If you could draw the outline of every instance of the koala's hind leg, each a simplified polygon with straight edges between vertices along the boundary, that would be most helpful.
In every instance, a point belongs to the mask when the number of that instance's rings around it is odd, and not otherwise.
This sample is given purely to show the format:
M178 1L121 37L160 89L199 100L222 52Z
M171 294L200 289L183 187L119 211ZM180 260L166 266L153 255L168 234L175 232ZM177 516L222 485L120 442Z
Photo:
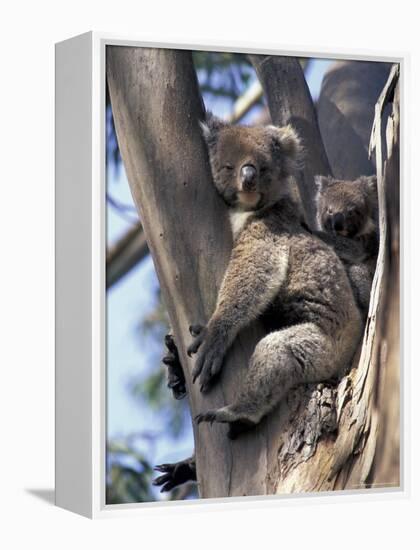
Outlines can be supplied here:
M337 373L338 362L334 352L334 345L331 338L326 335L318 326L312 323L303 323L269 334L258 343L252 356L248 372L242 389L237 399L233 404L201 414L196 417L197 422L221 422L230 424L230 430L229 437L234 438L241 432L251 428L260 422L285 396L290 389L299 384L326 380Z
M180 485L189 481L196 481L197 479L195 457L194 456L176 463L159 465L154 468L157 471L162 473L163 475L159 476L152 482L154 486L161 486L161 492L167 492Z

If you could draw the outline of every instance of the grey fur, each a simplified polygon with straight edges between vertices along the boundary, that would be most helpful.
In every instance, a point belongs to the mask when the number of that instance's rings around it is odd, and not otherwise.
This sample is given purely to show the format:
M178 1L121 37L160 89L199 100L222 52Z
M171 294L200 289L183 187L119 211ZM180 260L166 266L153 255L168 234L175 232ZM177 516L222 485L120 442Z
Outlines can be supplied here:
M371 287L376 265L379 238L377 185L375 176L360 176L357 180L351 181L337 180L331 177L317 176L315 180L318 189L316 197L317 217L317 235L334 248L336 252L345 265L358 305L365 316L369 307ZM341 215L342 227L341 231L335 231L330 222L332 216L337 214Z
M193 380L199 378L202 391L209 389L214 376L221 370L225 355L240 330L260 316L272 319L277 327L258 343L251 358L248 372L237 401L220 409L198 415L197 421L230 422L232 436L236 435L236 427L254 426L279 403L290 389L298 384L322 381L338 375L349 366L362 332L362 321L343 265L331 248L303 227L293 174L300 160L301 150L299 139L292 127L280 128L234 127L216 122L212 116L204 134L207 141L215 186L233 212L250 212L236 234L232 254L219 293L216 308L207 325L193 341L188 351L198 354L193 371ZM258 175L251 193L259 195L256 202L239 193L241 168L245 163L254 167Z

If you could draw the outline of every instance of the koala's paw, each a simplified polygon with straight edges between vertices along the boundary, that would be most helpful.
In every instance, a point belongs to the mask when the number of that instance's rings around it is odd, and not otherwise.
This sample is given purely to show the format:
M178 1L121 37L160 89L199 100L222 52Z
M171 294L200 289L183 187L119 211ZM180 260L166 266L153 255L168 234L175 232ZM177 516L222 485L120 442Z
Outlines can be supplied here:
M203 341L205 336L205 326L197 324L189 326L189 331L191 335L194 339L193 341L187 349L187 353L189 357L190 357L197 352Z
M162 358L162 362L167 366L167 385L171 390L175 399L179 400L185 397L186 393L186 388L185 377L179 357L178 351L172 335L168 334L165 337L165 344L169 352Z
M191 325L190 332L194 339L187 351L189 356L198 352L198 355L192 372L193 384L200 376L200 391L204 392L209 390L214 377L220 372L225 354L225 339L216 328L211 326L205 327L198 325Z
M236 413L233 408L228 406L218 409L211 410L205 413L198 414L195 419L198 425L202 422L209 422L212 426L213 422L227 423L229 424L228 437L233 440L243 433L247 432L255 427L257 423L250 419L243 413Z
M154 469L164 474L153 480L152 484L155 486L161 486L161 492L166 492L188 481L196 481L196 470L195 461L190 458L177 463L157 465Z

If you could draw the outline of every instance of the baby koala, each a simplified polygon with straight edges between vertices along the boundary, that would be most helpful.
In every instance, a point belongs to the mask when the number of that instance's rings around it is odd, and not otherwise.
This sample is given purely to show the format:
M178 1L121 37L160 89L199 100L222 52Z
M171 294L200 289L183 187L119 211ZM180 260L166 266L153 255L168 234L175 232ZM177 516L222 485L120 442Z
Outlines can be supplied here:
M317 187L316 204L316 214L317 230L315 234L332 246L346 267L350 282L359 307L364 315L367 314L370 298L371 287L376 265L379 239L378 218L378 201L376 176L361 176L353 181L338 180L328 176L315 176L315 182Z

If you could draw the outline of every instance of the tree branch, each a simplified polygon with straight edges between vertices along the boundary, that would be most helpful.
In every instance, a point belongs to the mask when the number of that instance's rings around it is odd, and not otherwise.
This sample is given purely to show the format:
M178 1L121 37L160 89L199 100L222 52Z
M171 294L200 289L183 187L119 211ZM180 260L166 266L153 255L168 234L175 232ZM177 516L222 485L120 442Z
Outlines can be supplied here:
M259 81L255 81L245 92L243 95L238 98L233 107L233 111L227 119L228 123L235 123L241 120L263 96L263 90Z
M330 67L323 80L320 94L316 107L320 130L332 170L336 178L353 180L362 175L370 175L375 173L375 164L369 160L368 155L369 140L374 118L375 105L388 77L390 65L385 63L354 61L337 61Z
M131 228L107 251L106 260L106 288L108 289L116 283L148 254L148 247L141 223L139 222Z

